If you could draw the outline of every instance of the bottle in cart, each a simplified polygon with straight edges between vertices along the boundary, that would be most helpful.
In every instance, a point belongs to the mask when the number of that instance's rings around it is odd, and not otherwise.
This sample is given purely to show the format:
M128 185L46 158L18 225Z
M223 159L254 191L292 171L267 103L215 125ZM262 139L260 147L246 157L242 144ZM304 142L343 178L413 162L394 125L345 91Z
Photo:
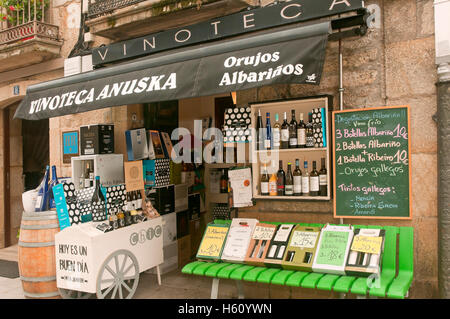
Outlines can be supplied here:
M136 199L137 204L136 209L137 211L141 211L142 209L142 196L141 191L137 191L136 194L137 192L137 201Z
M291 110L291 121L289 125L289 148L297 148L297 122L295 116L295 110Z
M321 158L321 169L319 172L319 195L322 196L327 196L327 172L325 162L325 158Z
M125 227L125 223L124 212L126 209L126 208L125 206L122 210L117 213L118 227L120 228Z
M50 166L48 165L47 164L45 174L43 179L37 190L38 193L37 196L35 207L35 211L38 212L45 211L49 210L49 186Z
M106 202L105 198L101 190L100 177L96 175L95 180L95 187L91 200L91 206L95 208L92 215L93 216L93 220L96 221L101 220L101 217L106 216L106 207L105 209Z
M282 160L280 160L279 163L279 169L277 173L277 196L284 196L285 194L285 185L286 179L285 174L283 168Z
M112 208L111 211L111 213L109 217L109 223L111 227L115 230L119 228L118 223L117 212L117 208Z
M85 169L84 178L84 188L88 188L92 187L91 178L90 165L89 161L86 161L85 164L84 171Z
M50 181L49 188L49 199L50 203L49 206L50 210L56 210L56 205L54 197L52 188L58 184L60 184L59 183L56 172L56 167L54 164L52 167L52 177Z
M304 171L302 175L302 195L305 196L309 196L309 177L308 166L308 162L306 161L304 161Z
M285 195L288 196L293 196L294 193L293 176L291 169L291 164L289 161L288 163L286 175L285 190Z
M316 169L316 161L314 161L312 162L313 168L310 174L310 196L319 196L319 174L317 170Z
M302 194L302 173L299 166L299 159L296 159L296 167L293 173L294 192L294 196L301 196Z

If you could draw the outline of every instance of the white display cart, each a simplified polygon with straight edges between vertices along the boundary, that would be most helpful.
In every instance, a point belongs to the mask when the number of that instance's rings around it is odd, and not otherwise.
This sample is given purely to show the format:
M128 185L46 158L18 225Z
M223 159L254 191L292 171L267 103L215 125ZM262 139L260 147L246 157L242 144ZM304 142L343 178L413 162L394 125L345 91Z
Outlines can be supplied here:
M110 298L131 299L135 293L139 280L139 274L156 266L159 286L161 283L159 265L163 263L163 253L162 218L158 217L150 220L105 233L95 228L92 222L71 226L56 234L55 240L57 286L63 298L91 298L95 293L98 299Z

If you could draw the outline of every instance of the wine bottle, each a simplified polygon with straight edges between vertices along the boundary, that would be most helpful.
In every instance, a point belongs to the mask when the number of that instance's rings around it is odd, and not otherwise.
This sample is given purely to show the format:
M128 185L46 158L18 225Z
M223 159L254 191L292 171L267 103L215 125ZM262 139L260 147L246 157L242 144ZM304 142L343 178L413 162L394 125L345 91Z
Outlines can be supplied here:
M322 196L327 196L327 172L325 162L325 158L321 158L321 169L319 172L319 195Z
M289 125L289 148L297 148L297 123L295 117L295 110L291 110L291 121Z
M273 148L275 149L279 149L281 145L281 125L279 122L279 117L277 112L275 115L275 122L272 129L272 133L273 139L272 137L273 143Z
M105 203L106 201L104 196L101 190L100 180L100 176L96 176L95 179L95 186L93 194L91 200L91 205L97 207L96 214L98 216L104 216L105 214Z
M270 122L270 114L268 111L266 114L266 132L264 142L264 149L271 149L272 147L272 130Z
M318 196L319 194L319 174L317 170L316 169L316 161L313 161L313 168L310 174L310 196Z
M264 166L263 173L262 173L260 181L260 185L261 195L264 196L268 196L269 194L269 178L267 172L267 168L265 164Z
M82 165L81 174L79 178L79 189L83 189L85 186L85 173L84 168L82 163Z
M306 146L306 126L304 122L303 115L303 113L300 113L300 120L298 124L297 129L298 147L301 148L305 148Z
M272 196L277 196L277 177L275 173L273 173L270 178L269 181L269 195Z
M35 210L36 212L40 212L49 210L49 184L50 166L48 165L47 164L45 174L42 181L37 190L37 192L38 192L35 206Z
M308 166L308 162L306 161L304 161L304 172L302 175L302 195L305 196L309 196L309 177Z
M90 166L89 164L89 173L90 187L93 187L94 185L94 179L95 181L94 174L94 165L93 161L90 162L92 162Z
M50 210L56 210L56 206L52 188L58 184L60 184L59 183L56 172L56 167L54 164L52 167L52 177L50 181L49 188L49 202L50 202L49 206Z
M285 187L285 195L288 196L292 196L294 193L293 186L294 188L293 181L293 175L291 169L291 164L289 161L288 163L286 176Z
M222 169L222 174L220 178L220 193L227 193L228 191L228 182L226 174L225 169Z
M85 162L84 172L85 170L84 177L85 175L84 184L84 188L89 188L91 187L90 174L90 170L89 166L90 166L88 161Z
M284 196L285 194L285 184L286 180L284 171L283 169L282 160L280 160L279 163L279 169L277 173L277 196Z
M296 167L293 174L294 192L294 196L301 196L302 192L302 182L301 177L302 179L302 174L299 165L299 159L296 159Z
M289 148L289 125L287 121L287 116L285 111L284 113L284 120L281 127L281 149L285 149Z
M310 148L313 147L314 147L314 143L313 126L312 119L312 115L311 111L308 115L308 123L306 126L306 147Z
M137 203L136 210L142 210L142 196L141 191L137 191L136 194L137 192Z
M263 150L264 142L264 132L262 119L260 110L258 110L257 122L256 131L257 136L256 141L256 149L259 150Z

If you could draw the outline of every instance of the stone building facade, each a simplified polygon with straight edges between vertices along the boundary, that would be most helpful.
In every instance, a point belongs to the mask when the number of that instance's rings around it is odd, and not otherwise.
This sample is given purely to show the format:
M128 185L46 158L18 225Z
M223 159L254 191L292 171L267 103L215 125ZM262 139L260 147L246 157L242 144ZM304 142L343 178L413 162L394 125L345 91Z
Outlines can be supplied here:
M437 126L432 116L437 112L437 101L433 6L433 0L367 0L364 4L379 13L378 19L364 37L343 40L344 109L410 104L411 120L412 221L344 219L344 223L407 226L414 226L414 279L410 292L412 298L438 298L438 259ZM77 129L82 125L100 123L115 123L115 153L126 153L124 131L132 126L132 115L137 114L137 121L143 122L143 111L141 105L127 105L49 119L50 164L57 166L59 176L70 176L70 165L62 163L61 132ZM140 21L156 21L151 29L144 29L148 33L158 31L165 25L171 27L191 24L194 15L171 19L171 9L176 15L178 10L168 8L164 12L148 9L160 1L149 0L139 4L132 9L122 7L114 17L99 17L87 22L93 32L98 32L93 47L142 35L130 30L129 26ZM237 93L237 104L253 102L328 94L334 97L334 110L339 108L339 71L338 42L328 42L322 82L317 86L291 84L257 88ZM334 223L332 201L323 203L275 201L258 201L255 207L241 209L239 217L253 217L263 221ZM73 5L80 2L59 0L53 2L53 17L60 30L63 41L59 57L66 58L74 45L78 31L78 22L73 14ZM245 283L244 287L247 298L300 298L339 297L336 293L281 286ZM63 70L59 68L31 76L0 83L0 106L5 107L1 101L11 98L10 93L14 85L19 85L23 93L27 85L63 76ZM245 7L245 3L230 2L229 12L220 7L205 15L202 19L229 13ZM14 217L14 226L19 228L21 208L17 205L11 213ZM232 284L224 282L224 297L229 297L234 291ZM202 98L180 102L180 107L203 102ZM0 248L2 245L2 217L4 212L0 206ZM20 191L11 197L11 202L19 200ZM17 156L17 165L19 172L21 156ZM16 187L20 188L20 177L17 177ZM10 144L18 147L20 139ZM11 120L12 127L21 123ZM261 1L264 6L272 1ZM4 168L0 166L1 173L5 173ZM0 148L4 141L0 137Z

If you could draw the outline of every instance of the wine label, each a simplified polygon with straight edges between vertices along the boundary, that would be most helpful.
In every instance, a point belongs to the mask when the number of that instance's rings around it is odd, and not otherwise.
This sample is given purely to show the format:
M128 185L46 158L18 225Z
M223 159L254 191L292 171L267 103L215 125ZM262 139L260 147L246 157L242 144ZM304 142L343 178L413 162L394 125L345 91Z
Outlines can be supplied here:
M289 145L292 146L297 146L297 138L290 138L289 141Z
M89 188L91 183L90 180L91 179L86 178L84 181L84 186L85 188Z
M280 137L281 139L280 130L278 128L274 128L273 131L273 146L275 147L279 147L280 145Z
M321 175L319 175L319 184L322 185L327 185L327 175L323 174Z
M285 195L293 195L293 185L286 185L285 188Z
M319 177L317 176L311 176L310 179L310 191L314 192L318 192L319 190Z
M281 132L281 141L289 141L289 130L287 129L282 129Z
M306 145L306 132L304 128L300 129L297 130L298 140L298 145Z
M302 193L309 193L309 176L302 176Z
M302 185L301 176L295 176L293 177L294 179L294 193L298 194L302 192Z
M271 140L269 140L265 139L264 142L264 148L269 149L270 149L271 144Z
M269 193L269 183L267 182L261 182L261 193L262 193L266 194Z
M276 182L269 182L268 186L269 188L269 194L272 195L276 195L277 193L277 186Z

